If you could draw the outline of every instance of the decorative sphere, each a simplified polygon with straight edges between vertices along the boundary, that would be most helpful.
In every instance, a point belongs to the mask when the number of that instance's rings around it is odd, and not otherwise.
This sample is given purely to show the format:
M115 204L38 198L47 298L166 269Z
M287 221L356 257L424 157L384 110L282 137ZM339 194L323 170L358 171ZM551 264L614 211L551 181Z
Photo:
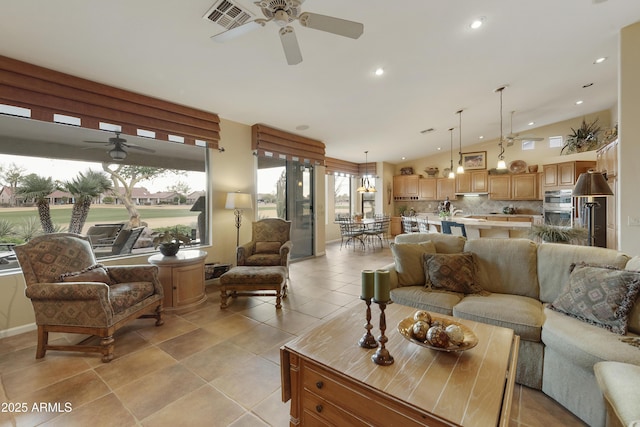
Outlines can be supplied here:
M412 327L412 334L414 338L422 342L424 342L426 338L427 332L429 328L429 324L423 321L419 320L414 323Z
M449 338L444 327L442 326L433 326L427 330L427 341L432 345L436 347L445 348L449 345Z
M414 317L414 321L422 321L430 325L431 325L432 318L429 312L423 310L419 310L415 312Z
M461 345L464 341L464 332L460 326L454 324L447 326L445 330L448 336L450 343L454 345Z

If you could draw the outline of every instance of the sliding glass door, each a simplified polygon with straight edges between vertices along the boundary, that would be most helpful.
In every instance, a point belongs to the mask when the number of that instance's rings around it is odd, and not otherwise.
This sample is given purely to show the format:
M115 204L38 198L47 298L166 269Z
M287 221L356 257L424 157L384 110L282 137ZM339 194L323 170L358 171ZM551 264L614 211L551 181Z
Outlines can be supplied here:
M293 246L291 255L292 259L296 259L313 256L314 252L313 185L313 167L308 164L269 157L258 157L258 192L256 196L258 212L258 218L278 217L292 221L291 236Z

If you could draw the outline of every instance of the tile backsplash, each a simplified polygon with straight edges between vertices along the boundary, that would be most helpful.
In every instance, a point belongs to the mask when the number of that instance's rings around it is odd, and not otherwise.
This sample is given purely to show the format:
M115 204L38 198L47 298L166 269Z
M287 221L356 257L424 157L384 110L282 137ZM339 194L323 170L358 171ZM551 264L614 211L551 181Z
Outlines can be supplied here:
M482 195L477 197L463 196L457 196L457 200L451 200L451 204L453 208L462 210L464 215L475 214L502 213L504 207L511 207L515 208L517 214L538 215L542 215L542 201L507 201L489 200L488 196ZM395 215L400 215L402 209L409 210L413 208L417 213L428 213L437 212L439 201L412 201L402 202L395 202Z

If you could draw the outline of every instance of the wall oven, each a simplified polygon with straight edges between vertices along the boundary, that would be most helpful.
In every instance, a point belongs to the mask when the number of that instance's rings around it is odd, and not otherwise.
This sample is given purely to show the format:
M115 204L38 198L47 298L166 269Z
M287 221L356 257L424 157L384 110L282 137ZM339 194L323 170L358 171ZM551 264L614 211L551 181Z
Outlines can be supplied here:
M573 226L576 219L575 216L575 212L571 189L567 189L561 190L546 191L543 202L543 215L545 224L565 226Z

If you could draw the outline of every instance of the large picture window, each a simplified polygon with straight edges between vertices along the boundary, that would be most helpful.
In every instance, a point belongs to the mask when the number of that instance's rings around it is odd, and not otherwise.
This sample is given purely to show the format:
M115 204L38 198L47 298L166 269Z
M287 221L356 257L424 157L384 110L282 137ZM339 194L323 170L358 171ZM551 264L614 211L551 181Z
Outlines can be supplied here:
M156 251L158 234L169 229L186 236L190 245L208 244L206 148L127 135L120 135L126 142L124 159L115 161L109 152L114 146L106 144L115 133L85 129L0 115L1 130L0 135L0 261L0 269L17 268L17 263L10 253L11 246L22 243L39 233L70 231L88 235L97 258L114 257ZM78 223L80 200L84 203L86 218ZM104 145L87 141L104 141Z
M333 195L334 199L335 217L336 220L346 217L352 217L351 206L351 184L352 178L343 174L334 174L334 191Z

